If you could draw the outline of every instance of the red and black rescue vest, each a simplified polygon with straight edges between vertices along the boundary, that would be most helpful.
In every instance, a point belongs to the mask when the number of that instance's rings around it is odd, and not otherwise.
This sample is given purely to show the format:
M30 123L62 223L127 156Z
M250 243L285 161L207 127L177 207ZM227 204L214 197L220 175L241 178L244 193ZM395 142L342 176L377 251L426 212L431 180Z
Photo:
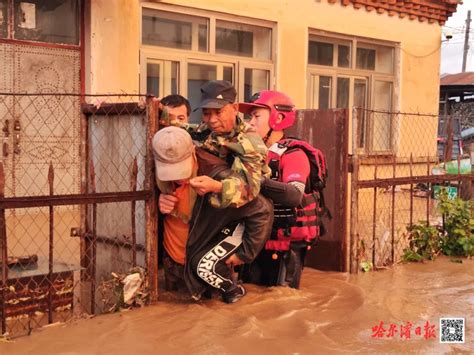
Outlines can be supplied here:
M307 245L312 245L321 236L325 234L325 229L321 219L325 217L331 218L330 213L325 204L323 191L325 187L328 175L325 156L320 150L315 148L308 143L297 139L288 138L281 140L270 147L268 155L268 163L272 171L272 179L281 181L282 173L280 163L282 156L298 149L305 153L310 163L310 173L305 185L305 190L301 204L296 208L292 208L287 206L276 204L274 206L274 220L273 231L271 239L267 241L265 249L270 250L289 250L292 243L299 243Z

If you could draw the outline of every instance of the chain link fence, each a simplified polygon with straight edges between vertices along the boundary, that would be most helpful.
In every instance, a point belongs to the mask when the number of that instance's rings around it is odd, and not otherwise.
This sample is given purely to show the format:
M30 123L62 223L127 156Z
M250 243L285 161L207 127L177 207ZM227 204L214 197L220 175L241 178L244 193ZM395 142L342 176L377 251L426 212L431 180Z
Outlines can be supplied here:
M363 262L370 263L376 268L386 267L400 261L408 244L407 227L424 220L431 225L442 224L442 218L437 209L436 193L443 185L454 195L460 189L462 181L472 181L472 176L469 161L467 174L460 175L461 168L466 162L459 154L457 161L446 162L444 156L440 156L437 144L439 116L429 114L389 112L360 109L354 109L352 118L353 128L353 155L351 185L351 203L350 238L351 250L350 257L351 272L357 272Z
M133 95L75 95L59 94L0 94L0 119L3 140L1 149L2 159L0 167L0 232L1 264L0 305L2 333L17 336L29 333L33 328L87 314L97 314L113 310L136 301L141 304L156 298L156 203L151 172L153 161L149 152L151 136L156 129L155 100ZM123 298L123 277L134 272L137 291L130 300Z

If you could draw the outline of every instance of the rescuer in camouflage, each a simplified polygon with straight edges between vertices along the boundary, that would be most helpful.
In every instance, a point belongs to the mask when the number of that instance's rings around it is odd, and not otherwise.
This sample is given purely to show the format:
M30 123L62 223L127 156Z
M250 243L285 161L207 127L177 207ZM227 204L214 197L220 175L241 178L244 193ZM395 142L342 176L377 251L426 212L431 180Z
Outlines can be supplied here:
M262 177L270 177L270 169L265 162L267 149L261 138L252 128L237 117L236 91L230 82L221 80L208 81L201 89L202 97L200 105L197 109L202 109L204 123L210 128L211 133L201 144L202 148L227 161L229 165L236 174L218 182L206 176L199 176L191 180L191 184L199 194L211 192L210 202L215 208L240 207L252 200L259 194Z

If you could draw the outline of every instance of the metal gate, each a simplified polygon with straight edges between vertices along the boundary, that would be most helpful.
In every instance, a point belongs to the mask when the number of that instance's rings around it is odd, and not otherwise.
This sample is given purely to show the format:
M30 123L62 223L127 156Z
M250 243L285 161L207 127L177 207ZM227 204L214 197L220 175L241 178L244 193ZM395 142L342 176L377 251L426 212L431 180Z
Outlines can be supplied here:
M429 114L414 112L389 112L354 108L352 117L353 147L351 183L350 226L350 271L356 274L361 268L361 263L376 269L391 266L401 261L405 251L409 245L408 228L417 223L442 226L443 220L440 212L437 208L436 190L444 189L451 191L456 190L458 195L463 187L471 183L474 177L469 158L455 160L451 162L451 154L439 154L437 143L439 118L437 114ZM372 131L371 139L362 137L366 130ZM384 146L384 150L372 148ZM378 127L379 134L374 133ZM465 164L465 172L461 173ZM384 132L380 127L386 127ZM365 140L366 144L360 145Z
M323 270L345 271L347 255L346 230L346 215L348 168L348 134L349 124L348 111L344 109L335 109L331 110L297 110L297 120L294 126L287 132L287 136L294 136L302 139L321 150L325 154L329 173L329 177L325 191L325 199L332 216L332 220L325 220L325 226L327 230L327 234L323 236L316 246L309 251L306 260L306 265L312 267Z
M0 166L0 238L1 262L0 305L2 332L15 336L29 333L32 328L86 314L98 314L124 306L120 286L122 277L133 272L139 273L143 281L138 296L140 302L155 301L157 296L157 204L152 171L151 138L156 129L156 101L138 102L142 97L127 95L99 96L54 93L44 94L14 94L2 93L0 97L0 111L4 134L16 141L11 152L8 140L3 143L3 162ZM23 163L22 174L14 174L17 160ZM81 140L65 139L76 131ZM70 122L64 121L64 117L78 117ZM21 122L20 130L16 128L17 121ZM40 124L34 118L41 118Z

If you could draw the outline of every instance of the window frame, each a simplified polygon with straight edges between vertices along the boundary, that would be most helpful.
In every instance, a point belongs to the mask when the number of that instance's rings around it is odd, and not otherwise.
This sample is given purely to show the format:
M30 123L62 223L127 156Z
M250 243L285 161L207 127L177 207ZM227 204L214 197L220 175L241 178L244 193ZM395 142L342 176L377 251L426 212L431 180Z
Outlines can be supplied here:
M260 69L269 71L270 78L269 89L274 88L276 80L275 78L276 52L276 23L263 20L220 13L211 11L173 5L142 2L140 9L140 24L141 24L144 9L149 9L168 12L178 15L182 14L185 15L208 18L209 22L208 35L208 52L199 51L192 43L192 50L162 47L144 44L142 41L142 25L140 25L139 37L140 45L140 93L146 93L146 83L147 75L146 66L149 60L169 60L179 62L178 94L187 97L187 65L191 63L214 64L228 64L234 66L234 84L237 89L238 94L237 101L243 101L244 95L243 89L245 79L243 75L246 68L251 69ZM216 27L217 20L254 26L265 27L271 29L271 48L270 59L263 59L254 57L236 56L221 54L216 53L215 43Z
M14 20L15 22L14 13L14 0L6 0L7 14L5 21L6 21L7 32L6 37L0 37L0 42L4 43L17 44L23 44L51 48L74 49L83 51L83 46L85 26L85 4L87 0L80 0L79 8L78 36L79 34L78 43L76 44L71 44L51 42L37 41L26 39L18 39L14 38Z
M350 41L351 67L341 67L337 66L338 45L333 47L333 66L313 64L309 63L309 51L307 57L307 106L313 108L313 92L314 88L313 79L313 75L324 76L332 76L330 108L335 108L337 101L337 77L347 77L351 78L350 85L350 93L349 106L353 101L353 83L356 78L366 78L368 85L367 92L368 96L367 101L367 109L374 110L374 90L376 81L384 81L392 83L391 104L390 112L395 112L399 110L399 87L400 65L400 43L368 38L331 33L310 29L308 35L308 52L309 50L309 41L315 41L336 44L344 44ZM356 55L357 47L360 42L362 48L376 49L381 46L393 48L393 55L392 59L393 71L391 74L374 70L357 69L356 64ZM390 148L387 150L373 150L373 122L367 122L364 146L357 149L357 154L368 155L392 155L396 154L397 148L396 134L395 133L398 129L395 125L395 121L393 115L391 115L390 126ZM349 116L352 117L352 107L349 107Z

